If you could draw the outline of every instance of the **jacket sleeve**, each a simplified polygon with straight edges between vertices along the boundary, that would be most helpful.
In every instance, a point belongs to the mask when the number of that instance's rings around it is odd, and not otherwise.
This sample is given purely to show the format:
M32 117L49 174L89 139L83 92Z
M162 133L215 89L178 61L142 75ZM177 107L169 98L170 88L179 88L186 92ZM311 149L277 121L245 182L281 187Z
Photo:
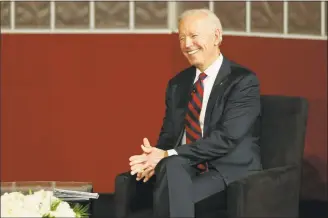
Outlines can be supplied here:
M173 147L174 141L173 122L172 103L172 90L171 81L169 81L166 89L165 104L166 108L165 109L165 114L163 119L163 123L160 132L156 147L160 149L165 150L172 149Z
M260 93L259 82L257 78L254 74L249 74L244 76L235 84L226 100L226 105L222 116L214 131L211 132L208 137L203 138L193 143L180 146L176 150L178 154L189 159L192 164L221 157L227 154L236 147L239 143L250 130L255 122L260 113Z

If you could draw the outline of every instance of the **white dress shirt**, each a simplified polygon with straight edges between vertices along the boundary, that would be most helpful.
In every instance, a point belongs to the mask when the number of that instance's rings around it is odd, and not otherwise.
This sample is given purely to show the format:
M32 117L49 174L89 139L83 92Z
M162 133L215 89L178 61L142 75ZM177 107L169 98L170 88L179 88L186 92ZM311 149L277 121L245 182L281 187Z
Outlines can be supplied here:
M210 94L212 90L213 85L220 69L223 61L223 57L221 53L219 56L204 72L207 76L203 81L204 86L204 90L202 106L200 116L200 125L203 135L204 123L206 109ZM175 155L177 155L177 153L174 149L170 149L169 151L168 149L168 156ZM199 75L202 73L197 67L196 72L196 76L194 82L195 83L198 79ZM184 132L181 145L186 144L186 132L184 129Z

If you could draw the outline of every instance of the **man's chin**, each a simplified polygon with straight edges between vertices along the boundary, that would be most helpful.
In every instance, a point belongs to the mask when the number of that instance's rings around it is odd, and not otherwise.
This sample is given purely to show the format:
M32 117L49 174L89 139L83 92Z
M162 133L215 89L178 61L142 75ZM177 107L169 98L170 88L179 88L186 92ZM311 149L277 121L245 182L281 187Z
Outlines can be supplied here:
M196 67L200 65L200 62L195 60L192 60L188 59L189 63L194 66Z

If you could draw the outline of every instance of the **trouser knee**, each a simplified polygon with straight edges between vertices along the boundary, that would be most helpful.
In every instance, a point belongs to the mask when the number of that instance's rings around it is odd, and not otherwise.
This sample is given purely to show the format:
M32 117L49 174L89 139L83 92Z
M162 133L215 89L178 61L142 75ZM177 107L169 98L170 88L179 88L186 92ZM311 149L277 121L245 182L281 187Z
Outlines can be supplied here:
M187 159L177 155L173 155L162 159L157 165L155 168L155 174L158 175L165 173L166 173L167 169L174 167L174 168L182 166L190 166L188 161Z

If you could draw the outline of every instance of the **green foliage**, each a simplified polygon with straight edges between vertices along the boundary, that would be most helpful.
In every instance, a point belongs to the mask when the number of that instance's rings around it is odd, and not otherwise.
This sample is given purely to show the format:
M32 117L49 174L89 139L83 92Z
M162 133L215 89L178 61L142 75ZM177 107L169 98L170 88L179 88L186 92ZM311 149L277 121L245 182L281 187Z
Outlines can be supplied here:
M52 211L56 211L57 208L61 202L61 200L57 199L59 200L54 200L56 201L52 202L50 210Z
M53 215L52 217L49 213L44 215L43 214L42 218L55 218Z
M80 203L78 203L74 205L73 210L75 213L77 218L80 218L89 216L90 215L86 212L89 210L89 205L84 206L79 204Z

